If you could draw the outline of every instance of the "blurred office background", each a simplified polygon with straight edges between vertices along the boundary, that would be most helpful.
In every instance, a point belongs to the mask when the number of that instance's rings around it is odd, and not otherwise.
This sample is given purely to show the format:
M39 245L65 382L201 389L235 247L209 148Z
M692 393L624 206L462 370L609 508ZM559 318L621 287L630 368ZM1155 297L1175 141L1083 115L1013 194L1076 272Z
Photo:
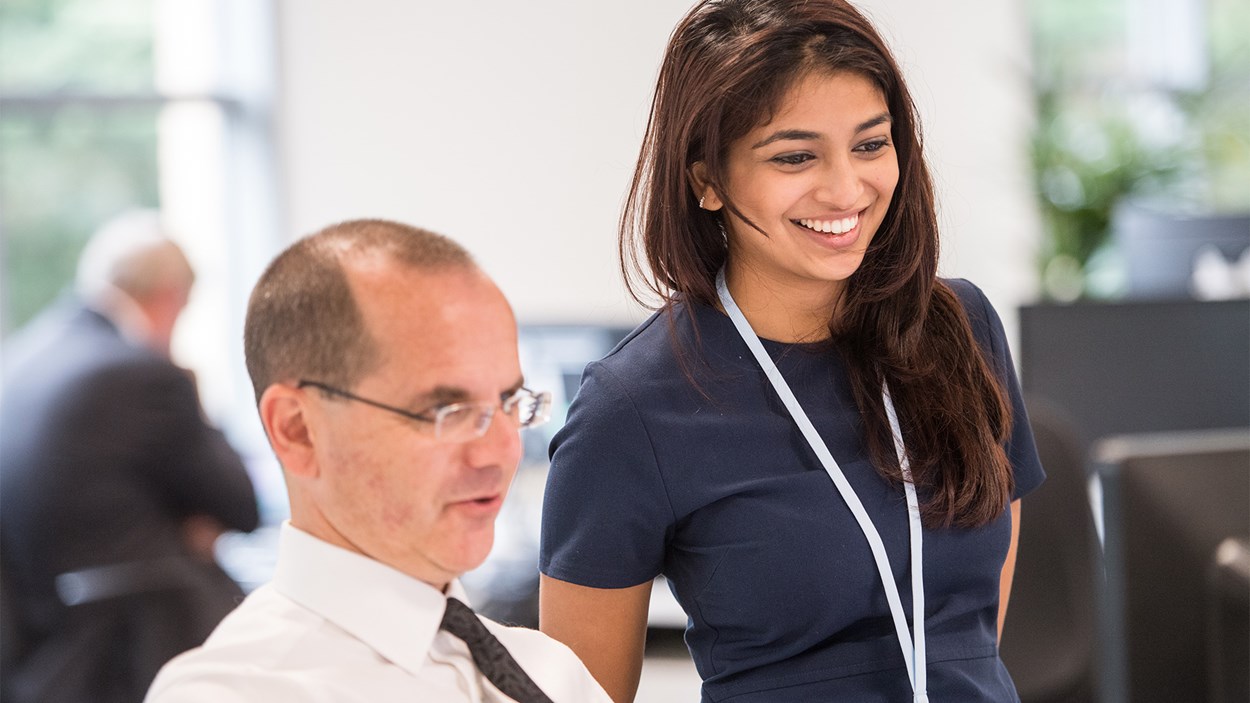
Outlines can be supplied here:
M1144 686L1192 692L1175 700L1246 700L1245 589L1250 415L1250 4L1237 0L979 0L955 4L920 0L860 1L894 46L920 108L944 232L942 274L970 278L984 288L1007 322L1051 479L1025 511L1021 569L1003 650L1027 700L1148 700ZM464 243L510 297L521 325L526 375L568 404L581 369L647 314L623 289L616 259L616 222L645 124L655 73L668 34L689 5L686 0L433 3L384 0L1 0L0 5L0 333L8 336L65 288L81 245L97 224L130 205L161 207L200 275L175 343L175 358L196 370L207 410L247 458L271 525L286 514L280 477L255 417L240 344L245 297L262 268L285 244L330 222L362 216L392 218L441 231ZM538 506L551 427L527 439L526 457L490 563L467 579L502 618L532 618ZM671 636L683 619L659 586L655 603L656 645L639 700L693 700L698 680ZM1183 575L1141 573L1128 522L1143 511L1162 520ZM222 541L222 558L248 586L265 580L272 556L264 533ZM1187 643L1183 656L1150 649L1160 635L1139 629L1135 584L1147 583L1154 608L1181 608L1184 622L1162 636ZM1169 503L1177 470L1196 491L1185 510ZM1189 524L1215 513L1219 527ZM1137 680L1149 668L1164 682Z

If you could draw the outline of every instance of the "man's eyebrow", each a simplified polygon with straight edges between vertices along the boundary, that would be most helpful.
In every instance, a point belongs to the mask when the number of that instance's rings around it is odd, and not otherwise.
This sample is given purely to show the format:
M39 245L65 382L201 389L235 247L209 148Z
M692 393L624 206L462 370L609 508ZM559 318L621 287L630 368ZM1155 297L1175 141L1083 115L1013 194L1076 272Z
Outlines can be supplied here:
M472 400L472 394L467 390L461 387L440 385L415 397L412 402L411 407L422 407L439 406L468 401ZM519 377L516 382L500 394L501 398L509 397L525 385L523 377Z
M812 131L795 129L789 129L776 132L750 147L755 150L781 140L817 140L821 138L820 134ZM872 128L881 124L892 122L892 117L887 111L860 123L855 129L856 134Z
M519 377L517 381L511 386L500 394L501 399L506 399L512 396L524 386L524 377Z
M411 407L426 407L440 405L446 405L470 400L471 396L467 390L459 387L445 386L440 385L413 398Z

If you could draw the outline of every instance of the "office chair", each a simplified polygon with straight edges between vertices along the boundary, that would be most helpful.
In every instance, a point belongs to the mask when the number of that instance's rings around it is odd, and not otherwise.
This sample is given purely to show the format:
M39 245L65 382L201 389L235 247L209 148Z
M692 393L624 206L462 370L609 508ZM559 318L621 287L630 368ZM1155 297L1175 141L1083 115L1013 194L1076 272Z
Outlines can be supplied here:
M100 566L63 574L56 578L56 589L64 610L52 633L34 634L19 608L20 596L0 569L0 593L4 602L3 657L0 661L0 699L5 703L67 703L88 700L106 703L140 701L158 670L170 658L203 640L198 630L196 565L186 559L176 558Z
M1207 651L1211 654L1208 669L1209 700L1213 703L1247 703L1250 699L1250 543L1247 539L1231 537L1221 542L1213 556L1206 583L1207 629Z
M1079 440L1061 411L1055 406L1037 398L1026 399L1037 448L1048 479L1023 501L1017 562L1000 651L1001 656L1016 685L1022 703L1078 703L1094 701L1097 688L1095 577L1101 573L1100 553L1087 493L1087 478Z

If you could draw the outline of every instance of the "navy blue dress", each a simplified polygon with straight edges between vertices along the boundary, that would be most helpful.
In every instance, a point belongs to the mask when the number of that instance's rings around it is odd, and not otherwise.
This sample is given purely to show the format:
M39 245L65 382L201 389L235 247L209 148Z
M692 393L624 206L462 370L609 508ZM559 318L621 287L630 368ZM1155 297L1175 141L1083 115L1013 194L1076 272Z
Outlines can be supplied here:
M555 436L543 513L540 568L549 577L590 587L617 588L640 585L663 573L689 618L686 639L702 679L704 702L901 701L910 699L910 686L885 595L866 538L727 316L712 307L692 306L699 334L692 333L688 311L680 305L652 316L603 359L588 366L564 428ZM1007 511L984 528L925 530L923 536L929 693L932 701L1011 701L1019 699L997 652L996 630L1000 572L1010 543L1011 513ZM850 481L882 536L906 614L911 612L907 510L903 491L883 479L869 462L862 423L840 356L829 349L762 341ZM969 282L948 281L962 301L979 344L1008 389L1016 419L1006 450L1014 471L1018 499L1044 480L1000 321L981 291ZM675 333L685 354L682 361L670 340ZM691 384L683 368L694 374L700 389Z

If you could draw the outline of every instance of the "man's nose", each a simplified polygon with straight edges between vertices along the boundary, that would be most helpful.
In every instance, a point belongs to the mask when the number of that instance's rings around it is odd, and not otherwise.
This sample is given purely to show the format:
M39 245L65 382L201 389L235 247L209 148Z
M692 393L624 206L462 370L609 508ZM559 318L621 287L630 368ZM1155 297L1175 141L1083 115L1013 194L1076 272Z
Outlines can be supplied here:
M466 450L470 452L473 464L499 464L513 469L520 458L521 445L519 424L515 417L498 408L491 417L484 433L466 444Z

